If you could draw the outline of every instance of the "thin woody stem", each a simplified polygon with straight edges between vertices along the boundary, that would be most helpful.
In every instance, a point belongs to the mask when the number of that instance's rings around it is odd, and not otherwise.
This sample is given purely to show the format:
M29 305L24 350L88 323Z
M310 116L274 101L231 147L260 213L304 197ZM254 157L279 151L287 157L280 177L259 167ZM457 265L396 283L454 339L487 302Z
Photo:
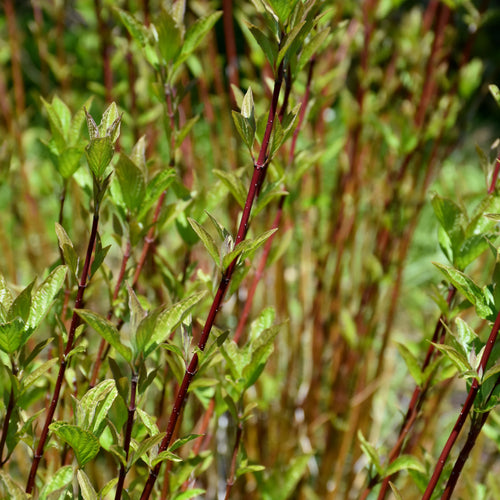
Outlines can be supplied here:
M235 242L235 246L244 240L248 231L251 210L258 190L262 184L265 176L269 144L277 109L279 96L283 78L283 63L281 63L277 73L265 132L258 158L254 165L254 170ZM198 366L198 356L196 352L191 359L177 394L167 427L166 434L160 445L158 453L166 450L170 444L174 431L187 395L190 384L196 373ZM207 342L217 314L220 309L238 260L236 257L223 273L197 347L203 352ZM151 470L140 499L147 500L150 496L161 466L161 461Z
M92 227L87 249L86 256L75 302L70 329L68 335L68 339L65 350L61 357L61 361L52 399L47 414L45 422L34 456L26 488L26 493L32 493L35 483L37 470L43 454L48 435L49 427L52 422L59 399L66 369L68 364L68 356L74 346L75 334L81 320L76 311L83 306L84 293L87 286L91 261L98 230L99 215L97 209L94 213Z

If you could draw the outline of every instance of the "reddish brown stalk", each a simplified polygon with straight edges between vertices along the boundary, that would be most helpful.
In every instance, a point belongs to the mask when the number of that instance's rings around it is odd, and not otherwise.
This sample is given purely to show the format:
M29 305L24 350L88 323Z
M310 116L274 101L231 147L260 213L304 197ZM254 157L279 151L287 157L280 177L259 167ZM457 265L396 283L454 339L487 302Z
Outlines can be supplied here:
M131 439L134 419L136 408L136 397L138 377L137 373L133 373L131 378L130 401L129 400L128 415L123 446L125 453L126 460L128 460ZM115 496L115 500L121 500L123 489L126 473L126 466L122 463L120 467L119 477Z
M469 431L467 439L463 446L451 472L442 497L442 500L449 500L455 488L462 470L464 466L489 415L491 410L476 414L472 420L471 427ZM494 385L490 392L488 397L485 402L486 406L488 404L495 390L500 384L500 377L497 377Z
M104 21L102 13L102 4L101 0L94 0L94 8L97 21L97 24L100 41L100 47L103 70L103 79L105 90L105 99L107 103L111 103L113 99L112 96L113 81L111 65L111 47L110 42L109 29L106 22Z
M424 401L427 392L430 386L431 380L430 378L421 386L416 386L409 404L399 432L397 441L389 453L388 460L390 464L400 455L404 442L416 419ZM442 314L437 321L431 342L428 348L421 370L423 373L430 363L433 357L437 352L434 344L438 343L443 344L446 332L445 325L446 317ZM384 478L378 497L379 500L384 499L388 490L390 481L393 480L393 475ZM446 301L450 308L456 293L456 288L450 284ZM369 492L376 483L378 478L374 478L366 491Z
M237 344L240 339L248 318L257 286L263 275L265 266L271 249L273 240L276 233L273 233L265 243L262 255L256 272L250 286L243 311L238 322L233 339ZM296 141L304 119L309 99L315 58L313 56L310 60L306 88L300 112L298 123L293 135L288 160L288 166L292 165L295 157ZM212 399L204 415L200 428L199 433L203 435L205 434L209 424L215 408L215 400ZM278 229L282 215L285 195L280 200L275 218L271 229ZM206 437L201 436L196 441L193 447L193 454L198 454L203 443L207 441ZM282 118L285 105L284 103L280 111L280 119ZM186 487L187 481L184 485Z
M8 459L8 454L5 459L3 461L3 452L7 437L10 423L10 419L13 411L15 407L15 400L16 400L13 387L11 387L9 399L4 417L4 422L2 426L2 433L0 441L0 467L1 469ZM17 368L13 362L12 364L12 374L14 378L17 377Z
M488 189L488 194L493 194L495 190L498 178L500 171L500 153L499 156L496 158L494 171L492 176L492 180Z
M240 87L238 71L238 60L235 37L233 19L233 0L223 0L223 21L225 45L228 62L227 71L229 82L231 89L230 94L232 98L232 104L234 107L235 100L231 85L235 85L238 89Z
M229 500L231 490L235 482L236 469L237 463L237 456L239 449L243 428L241 422L239 422L237 428L234 448L231 463L230 474L227 480L225 500Z
M441 3L439 7L439 13L430 56L427 63L425 80L419 105L415 119L416 126L420 129L424 121L427 112L430 108L430 103L435 92L436 84L433 74L438 62L438 58L441 52L443 46L445 29L448 23L451 13L450 8L443 3Z
M281 64L277 73L265 132L258 158L254 165L254 170L235 242L235 247L245 239L248 229L251 210L255 199L258 187L262 184L266 164L268 160L267 155L272 129L276 114L279 96L283 78L283 64ZM196 373L198 365L198 356L196 352L191 359L178 392L170 417L165 436L160 445L158 453L167 450L169 445L182 408L186 399L189 386ZM238 260L236 257L223 273L198 344L198 348L203 351L205 347L217 314L222 305L223 300ZM141 500L147 500L150 496L162 463L158 463L150 473L141 496Z
M130 239L128 239L126 245L124 254L122 259L120 271L116 282L112 298L112 307L116 300L121 289L124 280L127 264L131 254L131 246ZM103 353L108 343L103 339L101 339L95 361L89 386L91 388L96 385L100 367L103 360ZM113 310L111 307L107 315L107 319L110 320L113 314Z
M476 377L472 382L468 395L455 424L441 453L434 471L421 500L430 500L432 494L437 486L439 479L452 448L464 425L468 415L471 410L480 386ZM480 372L485 373L487 364L498 336L498 332L500 328L500 312L496 318L482 355L479 370Z
M37 470L43 454L49 430L58 402L68 362L68 356L74 346L75 335L77 327L79 326L81 321L79 316L76 311L83 306L84 293L87 286L92 255L96 239L99 219L99 214L95 212L93 218L92 228L87 248L86 256L82 273L78 289L70 328L68 334L68 338L65 350L61 357L59 370L51 402L47 412L45 423L35 452L26 488L26 493L32 493L35 483Z
M16 115L19 120L22 116L25 109L25 102L24 85L21 64L21 52L19 46L19 41L18 36L20 32L17 27L13 0L4 0L4 7L7 23L9 38L12 71L13 87L15 102Z

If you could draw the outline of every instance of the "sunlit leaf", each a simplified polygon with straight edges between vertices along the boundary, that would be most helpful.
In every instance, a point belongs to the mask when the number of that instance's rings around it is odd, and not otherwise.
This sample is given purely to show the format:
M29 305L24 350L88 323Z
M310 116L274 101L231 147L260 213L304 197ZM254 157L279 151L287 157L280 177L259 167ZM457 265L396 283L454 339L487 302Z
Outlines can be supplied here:
M50 425L50 430L56 434L59 438L65 442L74 450L78 463L82 467L96 456L99 451L100 447L98 438L90 432L81 428L81 427L60 422L55 422Z

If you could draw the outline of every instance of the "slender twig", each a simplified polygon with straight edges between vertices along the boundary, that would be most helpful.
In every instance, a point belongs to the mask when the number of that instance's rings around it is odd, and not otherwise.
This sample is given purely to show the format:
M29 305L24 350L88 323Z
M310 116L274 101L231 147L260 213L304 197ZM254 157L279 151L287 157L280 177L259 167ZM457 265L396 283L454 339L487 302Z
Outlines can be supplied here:
M59 370L51 402L47 412L45 423L35 452L26 488L26 493L32 493L35 483L37 470L43 454L49 431L49 427L52 422L55 411L58 403L66 369L69 361L68 356L74 346L74 343L76 331L81 321L79 316L76 311L83 306L84 293L87 286L92 255L96 239L99 219L98 206L94 211L92 227L87 249L86 256L77 293L70 329L68 333L68 338L65 350L61 357Z
M2 433L0 441L0 469L8 461L8 454L4 461L3 459L3 452L7 437L10 423L10 419L13 411L15 407L15 400L14 387L11 387L11 389L5 415L4 418L4 422L2 426ZM13 361L12 363L12 374L14 379L17 375L17 368Z
M464 466L491 411L491 410L474 415L472 419L471 426L467 439L463 446L451 472L442 497L442 500L449 500L453 492L458 481L458 479ZM500 384L500 376L498 376L484 404L488 405L495 390Z
M461 431L469 413L471 410L480 386L479 381L474 377L465 402L461 410L456 422L440 455L436 466L431 478L423 495L422 500L429 500L437 485L445 464L453 446ZM500 312L497 316L486 345L484 349L479 368L480 372L485 373L487 364L489 360L492 350L497 338L500 327Z
M107 103L111 103L113 99L112 94L113 81L111 65L111 49L109 33L109 29L103 17L101 0L94 0L94 8L98 26L99 39L102 63L103 67L103 78L105 90L105 99Z
M279 96L283 78L283 62L277 72L266 128L258 158L254 165L254 170L235 242L235 246L244 240L248 231L251 210L256 196L258 187L262 184L268 159L267 155L269 144L277 109ZM177 394L167 427L166 434L159 447L159 453L166 450L169 445L182 408L186 399L189 386L196 373L198 365L198 355L196 352L191 359ZM236 257L223 273L198 344L198 348L203 351L205 347L217 314L220 309L238 260ZM161 466L161 461L151 470L140 499L144 500L149 499Z
M113 306L118 296L124 281L127 264L131 255L131 245L130 238L128 238L126 243L125 250L123 255L119 274L115 286L112 298L112 306L108 312L107 319L110 320L113 314ZM105 349L108 343L103 339L101 339L96 357L96 360L93 367L91 379L89 385L90 387L94 387L97 381L100 367L105 357L103 355Z
M230 474L227 480L226 489L225 500L229 500L231 490L233 486L235 481L237 461L237 457L239 449L243 428L240 420L237 427L235 441L231 463Z
M123 447L125 454L126 461L128 461L131 438L136 407L136 397L138 376L134 371L132 374L131 381L130 398L128 410L128 415L124 440ZM115 500L121 500L126 473L126 465L122 463L120 467L119 478L117 485L117 488L115 496Z

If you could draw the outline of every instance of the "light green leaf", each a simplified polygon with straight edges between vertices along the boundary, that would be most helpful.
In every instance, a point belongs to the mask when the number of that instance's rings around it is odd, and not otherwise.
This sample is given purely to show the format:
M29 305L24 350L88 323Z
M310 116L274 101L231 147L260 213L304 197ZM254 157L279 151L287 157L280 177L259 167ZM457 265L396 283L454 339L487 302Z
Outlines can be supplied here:
M148 431L151 436L155 436L159 434L159 430L154 418L138 407L136 409L137 414L144 424L148 430Z
M273 229L268 231L267 231L254 239L248 239L243 241L236 246L231 252L224 256L223 261L223 268L226 269L232 261L236 258L241 255L241 260L245 259L251 254L263 245L267 239L273 235L278 229Z
M254 106L254 102L253 95L251 87L249 87L242 101L241 108L241 114L244 118L251 119L253 118L254 122L254 127L255 129Z
M73 478L73 467L70 465L59 468L53 475L52 475L42 490L40 494L40 500L46 500L50 494L55 492L60 489L64 488L70 484Z
M369 443L364 437L362 432L359 429L357 435L360 442L360 445L363 452L368 458L370 463L374 466L376 470L379 475L383 475L383 470L380 463L380 458L378 453L374 446Z
M182 458L175 454L167 450L158 454L151 462L151 467L153 467L157 464L164 461L168 460L174 462L182 462Z
M464 354L460 352L456 349L450 346L442 344L433 343L436 349L442 352L457 368L460 374L465 374L463 373L473 370L467 358Z
M20 319L24 322L27 321L30 313L32 297L32 290L34 283L34 281L24 288L14 300L8 312L8 320Z
M235 126L240 136L251 153L252 151L255 135L255 127L252 126L250 119L246 118L241 114L233 110L232 115Z
M7 286L6 280L2 274L0 274L0 303L7 311L11 307L13 300L12 294L10 290Z
M255 384L255 383L262 372L269 357L272 353L274 349L274 340L282 325L276 325L263 331L256 340L251 343L251 359L249 364L243 369L243 377L245 380L245 387L248 388Z
M177 494L171 499L174 500L188 500L203 494L206 493L206 490L198 488L194 488Z
M163 10L162 11L159 17L155 22L158 34L158 40L160 52L165 62L167 63L174 59L180 50L182 45L182 33L180 28L175 21L167 11Z
M423 473L425 472L425 468L417 458L413 456L407 455L401 455L388 465L384 472L384 476L390 476L401 470L410 470L408 469L416 470Z
M155 204L162 193L164 191L168 188L175 178L175 171L172 167L167 169L163 170L150 181L146 187L146 193L145 198L142 203L137 218L138 220L142 220L154 203Z
M396 499L397 500L403 500L403 498L400 491L399 490L390 480L389 483L389 484L394 495Z
M196 115L196 116L188 120L182 127L175 135L175 147L178 148L181 146L184 141L184 140L191 130L194 125L198 120L200 115Z
M59 438L65 442L74 450L78 462L81 468L82 467L96 456L100 449L99 439L90 432L75 425L72 425L61 422L55 422L50 425L50 430L56 434Z
M310 30L312 26L312 23L306 23L306 21L302 21L293 28L291 32L287 34L283 42L281 43L279 52L277 58L276 62L276 66L279 66L281 62L285 57L291 48L292 57L296 56L293 49L296 48L296 44L294 42L299 38L303 38L306 33L302 30L306 26Z
M278 53L278 44L274 37L269 37L260 29L258 27L251 24L247 23L248 28L251 33L264 53L267 59L274 69Z
M229 172L215 169L213 172L223 183L229 190L242 209L244 207L247 195L247 191L243 183L240 178L233 172Z
M55 228L56 234L59 242L59 246L63 253L65 261L68 266L73 274L75 280L78 273L78 258L74 249L73 244L63 227L59 223L55 222Z
M138 460L142 458L147 462L145 455L153 448L159 445L165 436L166 433L161 433L150 437L144 440L143 439L137 449L133 452L129 462L129 466L131 466Z
M301 71L316 53L320 51L328 36L330 32L329 28L323 30L318 33L310 40L305 43L303 48L300 54L297 68L297 72Z
M129 211L136 214L144 199L146 191L146 185L144 176L142 171L128 156L120 152L120 156L115 168L115 172L120 186L123 200Z
M491 94L499 106L500 106L500 92L499 88L495 85L494 84L490 84L488 87Z
M169 308L161 312L158 317L152 335L151 341L158 344L164 341L179 325L195 306L206 296L206 292L198 292L178 302Z
M50 308L55 297L63 285L67 270L65 266L57 266L41 285L37 289L32 298L29 316L26 324L27 328L36 329Z
M214 240L210 234L196 221L188 216L188 221L189 223L200 239L216 265L219 266L220 259L218 250Z
M417 359L413 354L404 344L397 342L397 347L400 354L404 360L407 367L412 377L415 381L418 386L421 386L423 381L422 377L422 373L419 361Z
M23 344L23 340L28 341L25 337L25 327L24 322L19 319L16 319L6 323L0 324L0 349L9 354L14 353Z
M100 179L104 174L113 157L114 149L111 138L109 137L99 137L92 140L86 147L85 150L89 167L96 177L96 178Z
M176 59L174 66L174 70L180 66L194 51L202 41L215 24L222 14L222 12L215 12L207 16L199 19L190 27L189 27L185 35L180 54Z
M118 393L114 379L108 379L101 382L96 386L85 393L80 402L77 414L77 421L80 427L98 434L99 427L106 417L108 412Z
M77 314L102 337L128 362L130 362L132 358L132 352L130 348L123 344L118 331L110 321L92 311L83 309L76 310Z
M109 137L114 145L119 135L121 116L119 115L117 107L115 102L112 102L105 110L102 116L101 122L99 126L99 137L103 138L105 137Z
M433 264L441 271L448 281L450 281L465 298L475 305L477 314L482 318L486 319L494 317L494 306L490 301L490 297L485 295L479 286L471 279L463 273L457 270L452 267L437 263Z
M22 392L26 391L32 384L39 380L41 376L59 362L59 358L52 358L43 363L30 373L22 378Z
M268 0L268 2L279 19L279 20L282 25L286 25L286 24L289 19L289 17L293 10L298 0Z
M121 20L130 34L133 39L137 42L143 47L147 45L148 39L148 32L143 23L138 21L134 16L127 12L117 7L113 7L113 10L118 13Z
M57 165L58 163L58 170L61 175L65 179L69 179L75 172L78 168L80 164L80 160L85 148L82 146L73 146L64 149L58 158Z
M170 451L174 451L182 446L187 443L197 438L198 437L203 436L200 434L189 434L185 436L174 441L174 443L167 449Z
M28 500L31 498L31 494L29 497L25 492L12 478L10 474L8 474L2 470L0 470L0 481L5 485L5 489L8 493L8 500Z
M80 492L84 500L99 500L99 498L90 481L90 480L84 471L80 469L77 473L77 477L80 488Z

